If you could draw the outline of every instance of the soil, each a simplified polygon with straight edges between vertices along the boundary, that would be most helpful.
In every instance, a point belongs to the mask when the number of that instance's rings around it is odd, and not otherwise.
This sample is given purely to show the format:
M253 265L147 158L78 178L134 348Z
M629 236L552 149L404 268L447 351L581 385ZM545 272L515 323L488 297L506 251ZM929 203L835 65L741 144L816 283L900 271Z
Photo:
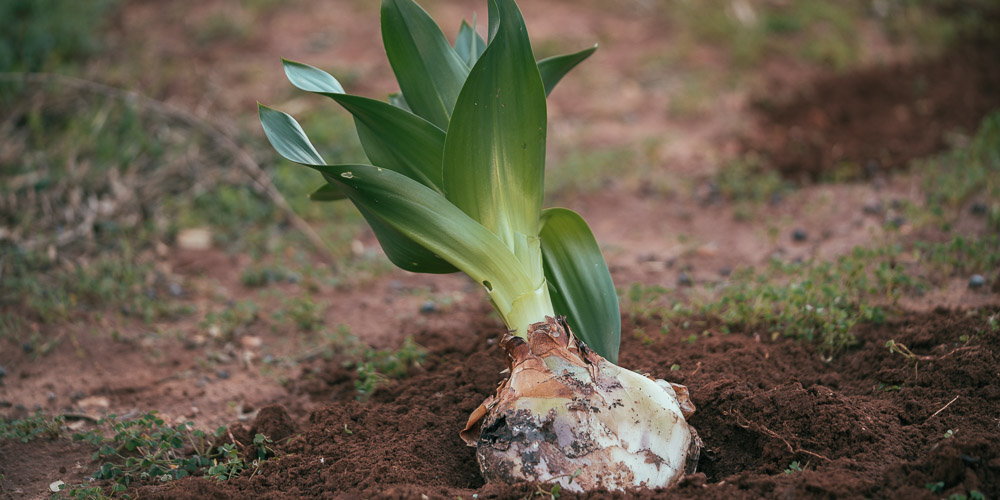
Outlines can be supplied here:
M849 497L883 498L888 497L933 498L977 490L992 499L1000 493L1000 334L987 328L985 315L943 309L859 329L857 346L826 363L811 345L782 337L772 341L747 331L724 334L709 323L654 336L652 344L626 334L622 344L621 365L689 387L698 410L690 420L706 444L697 471L669 494L674 498ZM457 435L472 410L497 387L504 365L494 342L501 325L481 318L464 329L423 331L415 339L432 351L424 365L407 380L377 391L368 402L352 401L353 375L346 376L339 361L326 363L312 376L323 381L323 390L310 390L312 397L328 400L296 433L286 412L277 405L260 412L251 427L293 437L276 445L280 458L266 462L258 475L221 484L211 480L187 479L166 485L146 486L137 491L141 498L375 498L416 497L509 498L532 494L533 486L482 484L473 452ZM888 352L884 345L890 339L908 346L920 359L912 360ZM661 325L654 319L629 323L626 330L656 331ZM630 492L629 497L661 497L665 491ZM623 497L598 491L578 498ZM711 332L692 343L684 341L691 333ZM801 464L802 472L784 472L794 460ZM927 489L926 484L943 483L936 494Z
M773 167L787 177L799 180L814 180L834 176L874 176L883 171L906 167L913 160L923 158L954 145L961 135L974 132L985 115L1000 106L1000 64L1000 44L994 34L961 41L939 56L915 61L899 62L821 78L789 97L758 99L756 103L756 125L744 140L744 149L761 153ZM778 89L776 95L781 96L783 89Z
M234 423L234 437L246 446L258 431L272 437L276 453L255 475L221 483L199 478L137 486L139 498L521 498L535 495L535 486L483 484L473 453L457 436L471 411L496 389L504 366L496 341L502 331L474 283L457 276L425 276L392 271L356 278L341 286L310 290L329 328L348 324L367 346L394 348L408 335L428 349L428 358L405 379L381 386L366 402L356 400L356 371L346 355L317 356L318 335L296 331L264 314L305 289L303 284L271 284L269 296L240 284L240 271L255 262L249 255L167 248L154 258L158 270L183 288L180 301L201 313L219 310L219 301L255 300L263 313L230 339L209 339L197 316L154 325L88 312L63 325L33 325L36 352L0 337L0 357L7 374L0 385L0 418L21 418L38 409L97 417L156 409L172 421L193 421L203 430ZM760 132L746 137L743 148L762 152L789 177L819 178L848 161L883 172L939 150L954 130L971 131L985 112L1000 106L995 46L937 59L881 66L817 80L811 90L750 108L743 90L724 92L695 117L669 114L677 84L663 58L676 41L661 20L641 7L608 11L601 2L522 2L533 37L572 39L562 51L589 45L597 33L602 48L554 93L549 105L553 156L580 145L621 146L655 142L648 161L677 181L674 194L612 181L605 189L559 201L586 217L604 248L618 286L639 282L674 287L683 272L697 284L719 282L735 267L761 264L774 256L790 260L836 257L880 237L894 205L920 201L919 185L903 174L890 174L880 183L810 185L760 207L750 221L736 219L731 203L709 203L683 192L687 182L699 183L733 150L747 122ZM626 496L693 498L938 498L978 490L989 498L1000 497L1000 339L984 318L999 311L1000 292L971 291L962 275L921 297L904 297L897 315L884 324L858 327L858 344L827 362L810 344L747 329L722 334L718 325L696 319L661 336L658 319L624 320L621 366L688 386L698 411L691 419L706 445L697 471L671 492L633 492ZM236 8L236 1L184 0L167 9L157 2L129 2L119 17L119 55L176 71L145 71L137 82L128 75L108 75L159 99L189 107L201 115L237 116L260 99L290 110L312 105L291 95L275 63L279 55L322 65L356 77L351 91L376 96L393 90L378 35L376 3L343 2L334 10L314 2L266 13L245 40L189 44L201 19ZM84 444L38 440L0 443L0 498L43 498L55 479L76 485L97 468ZM482 3L433 1L434 16L454 26ZM686 63L709 73L727 65L717 54L699 48ZM966 216L955 224L966 234L984 233L983 220ZM907 345L918 357L916 361L888 352L887 340ZM446 298L434 313L419 312L427 297ZM786 81L807 81L802 69L779 76ZM810 230L806 242L791 239L795 227ZM358 246L373 248L373 235L359 234ZM889 208L874 215L863 209L872 204ZM895 234L906 237L911 227L904 223ZM627 497L595 492L589 498ZM803 471L785 473L794 460ZM89 429L88 419L69 422Z

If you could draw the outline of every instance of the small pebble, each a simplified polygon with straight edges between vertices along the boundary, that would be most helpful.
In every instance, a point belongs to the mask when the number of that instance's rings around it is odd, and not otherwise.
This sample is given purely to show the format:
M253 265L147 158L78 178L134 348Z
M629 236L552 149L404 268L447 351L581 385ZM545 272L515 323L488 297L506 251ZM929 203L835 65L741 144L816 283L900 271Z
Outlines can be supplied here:
M725 266L727 267L723 267L717 272L723 277L727 277L731 275L732 271L731 267Z
M677 282L678 286L693 286L693 281L690 275L686 272L682 272L678 274Z
M219 370L215 373L219 378L224 380L229 378L230 376L229 372L225 370Z
M976 274L971 277L969 283L969 288L975 289L979 289L985 285L985 278L981 275Z
M49 391L46 396L48 401L51 401L49 402L55 401L56 397L55 393L51 391Z
M806 241L808 239L808 235L805 230L801 229L794 229L792 236L793 241L800 242Z
M972 204L971 209L971 214L981 216L987 213L988 208L985 203L977 202Z
M179 297L183 294L183 290L179 284L175 283L170 283L168 286L168 290L171 295L175 297Z
M432 301L425 301L420 307L420 312L426 314L432 313L437 311L437 305Z
M269 354L267 354L263 356L262 361L263 363L268 364L272 364L276 363L276 359L273 355Z

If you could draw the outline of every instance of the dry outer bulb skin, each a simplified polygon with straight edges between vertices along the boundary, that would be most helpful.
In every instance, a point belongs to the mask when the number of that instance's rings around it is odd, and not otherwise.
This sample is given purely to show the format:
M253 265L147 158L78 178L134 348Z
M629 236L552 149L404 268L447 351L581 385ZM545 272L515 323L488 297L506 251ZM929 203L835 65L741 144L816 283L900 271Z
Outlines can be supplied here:
M685 387L658 380L618 367L597 354L575 338L563 319L546 318L547 322L531 324L526 339L507 335L501 343L507 354L510 376L500 384L495 396L490 397L474 411L461 435L466 443L477 448L477 460L486 481L557 483L565 490L578 492L596 489L617 490L668 487L696 466L701 444L694 429L684 420L695 411Z

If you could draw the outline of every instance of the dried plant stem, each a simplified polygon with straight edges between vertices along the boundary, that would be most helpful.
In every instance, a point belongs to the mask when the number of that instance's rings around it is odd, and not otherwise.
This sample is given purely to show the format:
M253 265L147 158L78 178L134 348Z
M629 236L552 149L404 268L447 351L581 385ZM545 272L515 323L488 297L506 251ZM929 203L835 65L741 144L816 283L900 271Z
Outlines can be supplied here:
M824 460L828 462L833 460L820 454L803 449L799 447L795 447L785 438L761 424L753 422L742 416L738 410L733 409L728 412L724 412L733 416L736 420L736 424L742 428L759 432L764 434L772 438L782 441L793 455L800 453Z

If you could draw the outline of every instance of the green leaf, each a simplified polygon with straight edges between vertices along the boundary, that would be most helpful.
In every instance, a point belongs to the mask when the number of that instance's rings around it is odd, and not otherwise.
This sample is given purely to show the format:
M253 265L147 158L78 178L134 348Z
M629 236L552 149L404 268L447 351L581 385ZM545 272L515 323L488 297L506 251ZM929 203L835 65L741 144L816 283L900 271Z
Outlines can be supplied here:
M574 53L551 57L538 61L538 68L544 83L546 96L550 94L557 84L568 72L595 52L597 48L597 43L593 47Z
M444 130L448 128L451 115L469 68L456 53L432 18L412 0L383 0L381 8L381 24L383 40L387 56L407 103L414 112Z
M476 31L474 26L470 25L463 20L454 45L455 50L460 59L464 61L469 68L473 67L486 48L486 43ZM473 22L475 23L475 17Z
M397 92L398 93L393 93L388 96L390 104L412 113L412 111L409 106L406 102L402 94Z
M333 166L313 166L319 171L343 184L348 195L354 202L397 231L443 258L478 282L489 281L494 289L501 287L522 291L531 289L530 281L511 252L503 247L497 237L445 199L442 195L390 170L366 165L337 165Z
M444 186L447 197L466 213L499 236L507 247L513 249L519 240L537 235L543 194L546 124L545 92L531 49L522 17L512 0L489 3L496 17L489 24L497 26L497 33L470 73L459 97L445 143L444 158Z
M549 284L553 306L557 314L565 315L573 331L590 347L613 363L617 363L621 330L619 306L613 281L597 242L586 223L579 215L569 209L554 208L543 211L542 221L543 225L540 234L546 279Z
M326 163L310 142L306 134L297 121L288 114L269 108L258 103L259 118L266 134L273 147L280 155L293 162L308 165L322 165Z
M396 106L381 101L342 93L343 89L334 77L319 69L305 64L283 59L283 67L290 82L300 89L328 97L336 101L354 115L360 141L371 163L378 166L396 171L436 190L442 190L442 158L445 136L443 131L425 120Z
M346 196L342 191L338 184L333 184L327 183L322 186L311 193L308 196L311 201L323 202L336 201L341 200L346 198Z
M395 265L408 271L438 274L456 272L456 268L436 255L421 244L410 239L391 226L384 223L365 205L352 198L352 200L369 223L387 256ZM258 104L260 120L267 136L273 147L283 156L291 161L318 169L325 166L325 162L315 150L302 128L291 116ZM343 184L342 180L326 175L327 181ZM414 185L423 186L416 181L410 180ZM341 185L340 189L350 197Z

